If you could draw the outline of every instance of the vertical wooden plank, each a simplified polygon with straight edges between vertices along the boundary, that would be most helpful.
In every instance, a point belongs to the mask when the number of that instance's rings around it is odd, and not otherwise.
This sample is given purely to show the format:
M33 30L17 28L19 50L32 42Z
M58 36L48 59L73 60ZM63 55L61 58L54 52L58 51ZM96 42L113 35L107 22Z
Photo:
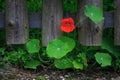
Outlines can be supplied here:
M80 24L77 26L79 27L78 31L78 35L79 39L78 37L80 44L88 46L97 46L101 45L102 35L103 22L102 22L98 24L97 25L93 23L90 19L86 18L85 14L84 16L85 5L88 4L93 5L98 7L102 7L100 8L102 9L103 0L78 0L78 8L77 19L78 23L80 20Z
M45 46L53 39L54 39L61 35L60 26L60 22L63 17L63 11L62 0L43 0L43 4L42 15L42 45Z
M26 7L26 0L6 0L6 38L7 44L23 44L27 42L28 38L28 17Z
M120 0L115 0L115 6L114 19L114 44L116 45L120 45Z

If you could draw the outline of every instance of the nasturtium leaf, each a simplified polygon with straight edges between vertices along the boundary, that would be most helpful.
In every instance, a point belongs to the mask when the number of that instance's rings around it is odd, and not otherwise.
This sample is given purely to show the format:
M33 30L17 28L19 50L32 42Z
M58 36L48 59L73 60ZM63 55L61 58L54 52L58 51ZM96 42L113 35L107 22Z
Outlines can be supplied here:
M23 56L22 54L21 60L24 62L28 61L29 59L30 61L30 57L26 54L24 54Z
M26 53L23 49L18 49L18 53L21 57L22 56Z
M39 52L40 48L40 41L37 39L32 39L26 43L26 47L28 52L31 54L33 54Z
M86 53L80 53L76 56L80 59L81 59L82 64L87 67L88 66L87 62Z
M100 67L104 67L112 65L111 64L112 58L109 54L105 53L96 53L95 56L96 61L102 66Z
M102 49L106 49L108 51L114 56L118 58L119 56L120 58L120 47L119 46L115 46L114 43L114 42L113 38L105 37L103 37L102 40Z
M47 55L52 58L57 58L57 59L61 58L67 54L68 52L68 48L69 46L60 40L58 39L54 39L56 40L52 40L48 45L46 49Z
M64 69L73 68L72 59L70 58L61 58L63 59L55 60L55 67L60 69Z
M68 52L72 51L75 46L75 41L72 39L67 37L61 36L63 37L60 37L57 39L51 41L48 45L46 49L47 53L49 57L57 58L58 59L64 57Z
M7 55L9 61L11 61L16 62L20 57L20 56L16 51L12 51L8 53L8 57Z
M41 65L40 61L35 60L32 60L25 62L24 66L25 68L36 69L37 67L37 66Z
M75 60L73 62L73 67L76 69L81 69L82 71L83 67L83 64Z
M103 15L103 11L98 7L91 5L86 5L85 8L85 15L91 19L95 24L97 24L104 19Z
M2 48L0 48L0 55L3 55L5 50L7 49L4 47Z
M68 45L68 52L72 51L75 46L75 41L72 39L68 37L62 36L58 38L60 40L66 44Z

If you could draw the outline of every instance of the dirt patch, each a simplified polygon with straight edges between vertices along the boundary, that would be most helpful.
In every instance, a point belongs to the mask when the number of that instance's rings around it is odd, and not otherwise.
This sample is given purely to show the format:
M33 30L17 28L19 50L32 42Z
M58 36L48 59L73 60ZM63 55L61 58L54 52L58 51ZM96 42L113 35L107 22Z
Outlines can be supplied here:
M92 70L92 69L87 71L73 70L72 69L66 70L50 69L44 69L42 68L38 70L26 70L14 67L9 66L8 70L7 71L3 70L0 70L0 80L120 80L120 73L117 73L108 69L109 70L105 69L107 70Z

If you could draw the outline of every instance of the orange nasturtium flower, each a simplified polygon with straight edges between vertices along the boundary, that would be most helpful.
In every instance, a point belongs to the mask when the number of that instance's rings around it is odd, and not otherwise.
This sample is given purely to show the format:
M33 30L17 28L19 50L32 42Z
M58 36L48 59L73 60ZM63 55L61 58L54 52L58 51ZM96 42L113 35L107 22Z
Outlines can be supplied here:
M61 25L60 29L65 32L68 33L72 32L75 28L74 22L72 18L66 18L61 20Z

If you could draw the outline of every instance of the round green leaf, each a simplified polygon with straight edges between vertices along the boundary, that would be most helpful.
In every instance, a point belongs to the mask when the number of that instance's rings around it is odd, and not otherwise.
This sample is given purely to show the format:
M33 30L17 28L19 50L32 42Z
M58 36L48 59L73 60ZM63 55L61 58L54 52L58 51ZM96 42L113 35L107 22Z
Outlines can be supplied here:
M95 56L96 61L103 67L110 66L111 64L112 59L110 55L106 53L96 53Z
M91 5L86 5L85 8L85 15L91 19L95 24L97 24L104 19L103 15L103 11L98 7Z
M55 67L60 69L64 69L73 68L72 59L68 58L61 58L63 59L55 60Z
M46 50L49 57L53 57L58 59L63 57L64 56L69 52L72 51L75 46L75 41L73 39L66 37L59 37L59 38L51 41L48 45Z
M75 41L72 39L68 37L63 36L61 37L57 38L63 42L68 45L68 52L72 51L75 46Z
M31 54L38 52L39 52L40 48L40 41L37 39L31 39L31 40L27 42L26 47L28 52Z
M62 40L56 39L54 40L52 40L48 45L46 49L46 51L49 57L58 58L60 58L64 56L68 53L68 45L61 41Z

